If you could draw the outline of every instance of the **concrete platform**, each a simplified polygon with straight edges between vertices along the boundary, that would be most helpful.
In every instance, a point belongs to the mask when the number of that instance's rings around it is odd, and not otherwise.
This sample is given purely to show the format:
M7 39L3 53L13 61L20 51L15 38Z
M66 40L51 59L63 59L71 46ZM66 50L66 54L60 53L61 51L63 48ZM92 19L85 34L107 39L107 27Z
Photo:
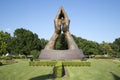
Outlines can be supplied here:
M82 50L77 49L71 50L51 50L43 49L40 54L39 57L40 60L82 60L84 57Z

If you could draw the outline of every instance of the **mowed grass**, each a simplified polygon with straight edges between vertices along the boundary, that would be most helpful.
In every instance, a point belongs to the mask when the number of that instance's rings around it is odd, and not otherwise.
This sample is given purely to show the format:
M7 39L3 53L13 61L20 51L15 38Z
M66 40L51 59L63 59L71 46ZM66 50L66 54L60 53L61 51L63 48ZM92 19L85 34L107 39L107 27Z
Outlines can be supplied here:
M49 74L51 73L52 69L52 67L48 67L44 66L38 67L29 66L29 60L19 60L18 63L11 64L7 65L0 66L0 80L44 80L45 78L49 80L48 75Z
M0 66L0 80L120 80L120 61L116 60L106 59L89 59L91 60L87 60L91 62L91 67L65 67L67 71L67 76L66 76L62 78L55 79L48 75L53 72L52 71L53 67L47 66L29 66L29 60L19 60L18 63L11 64L7 65Z
M91 62L91 67L68 67L67 69L69 73L70 77L71 80L120 80L120 68L119 64L120 66L120 61L116 60L104 59L90 59L92 60L87 60Z

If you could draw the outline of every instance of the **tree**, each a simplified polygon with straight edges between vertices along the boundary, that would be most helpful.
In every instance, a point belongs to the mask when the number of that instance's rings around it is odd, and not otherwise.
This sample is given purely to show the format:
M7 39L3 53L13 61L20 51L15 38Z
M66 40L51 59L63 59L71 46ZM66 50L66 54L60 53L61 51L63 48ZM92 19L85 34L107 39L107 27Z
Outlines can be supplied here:
M103 41L101 45L103 50L104 55L112 55L112 51L113 51L109 43Z
M9 53L14 54L18 54L19 48L18 49L16 38L12 37L11 38L8 44L8 49Z
M61 34L58 38L55 45L55 49L60 50L64 50L68 49L68 46L67 41L64 34Z
M40 51L36 50L32 50L30 53L32 53L30 54L34 56L33 57L34 59L39 57Z
M98 43L84 39L80 37L76 37L75 35L72 35L80 50L81 49L82 49L85 55L95 55L100 53L100 49L98 48L100 48Z
M10 34L6 32L0 31L0 55L5 54L8 52L8 50L7 52L8 46L7 45L9 41L11 38Z
M42 49L44 49L46 44L48 43L48 40L46 40L44 38L40 39L41 50Z
M1 31L0 32L0 55L5 54L8 52L14 54L23 54L27 56L27 55L32 54L32 56L35 52L35 57L39 55L39 52L42 48L43 50L46 44L47 44L48 40L43 39L45 38L39 39L37 34L36 33L32 33L31 31L21 28L14 30L14 35L12 38L9 33ZM77 36L73 35L72 36L76 43L79 49L82 49L84 54L87 55L93 55L102 54L100 55L106 54L112 56L120 57L120 38L116 38L114 42L112 43L103 42L100 44L96 42L84 39L80 37L75 37ZM63 50L68 49L68 46L67 41L64 34L61 34L58 38L57 40L54 48L56 49Z
M41 50L40 41L40 39L39 39L37 34L33 34L31 31L21 28L20 29L16 29L14 33L14 36L11 42L13 44L11 44L13 48L11 49L15 48L15 50L11 52L13 52L19 54L23 54L27 56L28 55L30 54L32 50Z
M119 38L115 39L115 41L113 43L113 45L117 48L114 48L115 51L120 52L120 38Z
M115 40L111 45L112 49L114 50L114 54L112 54L116 57L120 57L120 38L116 38Z

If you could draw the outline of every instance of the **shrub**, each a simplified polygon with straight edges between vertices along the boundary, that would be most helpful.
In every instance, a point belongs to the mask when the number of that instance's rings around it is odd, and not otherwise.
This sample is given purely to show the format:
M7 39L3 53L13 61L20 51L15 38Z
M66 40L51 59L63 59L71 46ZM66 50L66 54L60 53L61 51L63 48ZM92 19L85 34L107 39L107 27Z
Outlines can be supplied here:
M11 56L1 56L0 59L3 60L12 60L13 57Z
M6 60L12 60L13 57L12 56L8 56L7 55Z
M83 62L75 61L64 61L63 64L65 66L91 66L91 63L90 62L82 61Z
M54 66L56 63L56 61L30 61L29 64L31 66Z
M40 51L36 50L33 50L29 53L32 53L30 54L34 56L32 57L35 59L39 57Z
M57 62L54 67L53 70L53 75L55 78L59 78L62 77L63 70L62 69L62 62L61 61L57 61Z
M2 62L0 62L0 66L2 66Z
M80 61L82 62L78 61L64 61L61 63L65 66L91 66L91 63L86 61ZM54 66L56 63L56 61L30 61L29 64L31 66Z
M19 55L20 60L21 59L25 59L27 57L24 55Z
M113 59L113 57L109 56L99 55L97 55L93 58L98 59Z
M30 61L33 61L33 57L32 58L31 56Z

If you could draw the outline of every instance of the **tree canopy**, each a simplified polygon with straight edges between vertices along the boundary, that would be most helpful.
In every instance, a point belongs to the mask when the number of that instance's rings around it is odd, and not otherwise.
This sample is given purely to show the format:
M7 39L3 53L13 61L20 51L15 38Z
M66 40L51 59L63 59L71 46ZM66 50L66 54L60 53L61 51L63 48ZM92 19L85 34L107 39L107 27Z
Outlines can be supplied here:
M11 38L10 34L6 32L0 31L0 55L7 53L8 45L9 42Z
M27 56L28 55L34 55L34 57L38 57L39 53L40 55L40 51L42 48L43 50L46 44L47 44L48 40L46 40L43 38L39 39L38 35L37 34L30 31L31 30L22 29L24 28L19 28L14 31L14 36L12 36L8 33L6 32L0 31L0 55L6 54L7 52L13 54L23 54ZM91 40L84 39L80 37L76 37L75 35L72 35L75 41L79 48L80 49L82 49L84 54L87 55L107 55L111 56L120 57L120 38L116 38L114 42L113 43L109 43L104 41L102 43L98 43L94 41L89 41ZM54 48L56 49L63 50L68 49L68 46L67 41L64 34L61 34L58 38L57 40Z

